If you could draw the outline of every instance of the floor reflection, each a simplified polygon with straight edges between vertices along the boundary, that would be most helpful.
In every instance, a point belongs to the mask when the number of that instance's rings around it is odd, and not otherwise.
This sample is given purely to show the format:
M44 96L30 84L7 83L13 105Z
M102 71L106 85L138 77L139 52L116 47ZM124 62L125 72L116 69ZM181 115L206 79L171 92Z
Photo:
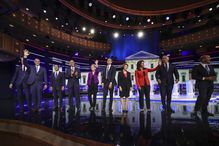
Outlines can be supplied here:
M20 113L17 108L16 119L42 125L61 131L65 133L99 141L115 145L128 146L133 146L137 145L142 146L198 146L202 145L209 146L214 146L219 145L219 104L215 103L210 103L208 110L216 115L213 117L207 117L199 115L195 118L192 118L190 114L194 107L194 103L182 103L184 102L177 103L173 103L172 106L176 113L170 115L162 110L160 102L151 102L152 112L139 112L138 101L134 100L129 101L129 113L122 113L119 100L114 100L113 113L101 113L102 100L98 100L96 109L93 113L89 111L89 101L83 100L81 104L81 111L77 112L74 108L68 106L66 101L63 109L53 110L52 101L47 99L42 106L45 107L38 113L34 113L30 112Z

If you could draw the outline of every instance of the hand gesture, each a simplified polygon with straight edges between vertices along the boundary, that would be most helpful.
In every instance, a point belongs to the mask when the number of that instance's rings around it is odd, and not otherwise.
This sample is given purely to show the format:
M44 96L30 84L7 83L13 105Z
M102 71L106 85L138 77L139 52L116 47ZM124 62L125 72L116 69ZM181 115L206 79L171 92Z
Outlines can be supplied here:
M158 64L160 67L162 64L162 63L161 59L159 59Z
M13 88L13 84L9 84L9 88L12 89Z
M29 50L25 49L24 48L23 54L24 52L24 58L27 58L30 54Z
M47 85L44 85L43 91L44 90L48 89L47 88Z

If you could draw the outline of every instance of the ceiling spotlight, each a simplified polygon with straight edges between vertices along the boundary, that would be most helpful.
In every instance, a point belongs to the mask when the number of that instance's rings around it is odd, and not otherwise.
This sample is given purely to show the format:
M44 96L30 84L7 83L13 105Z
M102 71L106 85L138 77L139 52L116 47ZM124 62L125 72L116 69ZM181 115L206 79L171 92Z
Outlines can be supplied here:
M52 41L50 42L53 44L56 42Z
M151 22L152 26L154 23L155 22Z
M89 7L93 7L91 6L93 5L90 1L88 5Z
M65 24L67 27L68 23L68 22L66 22Z
M35 37L38 35L34 34L31 36Z
M90 31L91 34L94 34L95 32L94 28L93 30L92 28Z
M84 31L86 31L86 27L82 27L82 31L86 32Z
M26 11L29 11L29 8L26 8Z
M55 17L55 20L58 20L58 17Z
M144 32L143 31L139 31L137 34L138 39L139 38L142 38L144 36Z
M129 17L125 17L127 18L124 20L129 21Z
M105 23L107 23L107 20L105 20Z
M209 11L212 11L213 9L214 8L209 8Z
M120 33L117 32L113 33L113 37L116 38L120 37L119 36L119 34Z
M167 22L170 18L168 15L166 18Z
M50 46L46 45L47 48Z
M48 12L44 9L43 12L46 13Z
M28 42L29 42L29 39L24 39Z
M152 20L149 18L148 17L147 22L150 22Z
M65 25L61 25L62 29L64 26Z
M50 19L46 18L46 22L47 21Z
M217 4L216 8L219 8L219 4Z
M13 28L14 26L15 25L9 24L9 26Z
M76 30L76 32L79 32L79 30Z
M116 17L115 13L112 17L114 20Z

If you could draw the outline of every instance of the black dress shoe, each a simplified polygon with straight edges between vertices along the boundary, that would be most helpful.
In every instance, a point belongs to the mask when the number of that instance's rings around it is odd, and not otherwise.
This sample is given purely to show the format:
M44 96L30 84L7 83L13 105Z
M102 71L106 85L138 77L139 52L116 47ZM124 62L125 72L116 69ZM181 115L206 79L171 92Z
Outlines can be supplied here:
M214 114L209 112L202 112L202 116L203 115L214 117Z

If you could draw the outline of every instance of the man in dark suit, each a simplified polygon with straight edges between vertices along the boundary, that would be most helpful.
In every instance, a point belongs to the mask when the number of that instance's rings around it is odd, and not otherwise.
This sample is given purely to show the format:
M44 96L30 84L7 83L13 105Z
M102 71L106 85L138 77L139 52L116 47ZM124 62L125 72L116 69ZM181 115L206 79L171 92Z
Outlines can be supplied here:
M32 98L34 102L34 109L32 109L36 112L38 112L40 108L42 96L43 90L45 90L47 87L47 73L45 68L41 66L40 65L40 59L36 58L34 60L34 64L36 64L31 66L27 63L26 62L26 67L27 65L29 69L30 67L30 74L28 79L26 83L30 85L30 87Z
M13 88L13 86L16 86L17 91L17 95L20 106L20 111L23 112L24 110L24 102L23 93L24 93L29 110L30 108L31 110L30 93L30 88L27 83L27 81L30 71L24 64L24 63L26 60L26 58L21 57L20 60L20 65L16 67L16 69L12 79L10 83L9 88ZM24 50L24 55L25 57L28 53L28 51L26 50Z
M173 88L174 83L174 79L173 75L175 76L175 80L177 84L179 80L179 74L176 68L176 66L170 63L169 62L169 57L167 56L163 56L162 59L162 63L161 67L157 70L155 75L159 85L160 89L161 99L163 107L163 109L168 111L169 112L174 113L174 112L171 107L172 90Z
M115 77L116 73L116 69L113 65L112 67L112 60L113 59L109 58L107 60L107 66L103 68L102 77L103 94L103 103L102 110L104 113L106 104L106 98L109 90L110 94L109 111L110 112L112 112L113 96L114 86L116 83Z
M61 110L62 106L62 91L64 91L65 78L63 73L59 71L59 65L54 65L54 72L52 73L51 80L51 88L53 95L54 99L54 103L55 107L54 110L58 110L58 99L60 99L60 107L59 107Z
M70 67L66 70L66 79L68 79L68 83L67 86L68 88L69 106L72 107L72 101L73 103L72 97L74 94L76 101L77 112L78 111L82 110L80 108L80 90L79 79L81 78L81 74L79 68L77 68L73 59L72 58L69 62Z
M202 115L213 116L215 116L211 113L209 113L207 109L208 103L210 99L214 89L214 83L213 83L216 79L216 74L213 67L210 65L210 61L211 59L209 55L202 55L200 59L201 63L193 68L192 73L192 78L196 80L196 88L198 89L199 95L197 98L194 110L194 113L192 113L192 116L197 116L197 111L201 110Z

